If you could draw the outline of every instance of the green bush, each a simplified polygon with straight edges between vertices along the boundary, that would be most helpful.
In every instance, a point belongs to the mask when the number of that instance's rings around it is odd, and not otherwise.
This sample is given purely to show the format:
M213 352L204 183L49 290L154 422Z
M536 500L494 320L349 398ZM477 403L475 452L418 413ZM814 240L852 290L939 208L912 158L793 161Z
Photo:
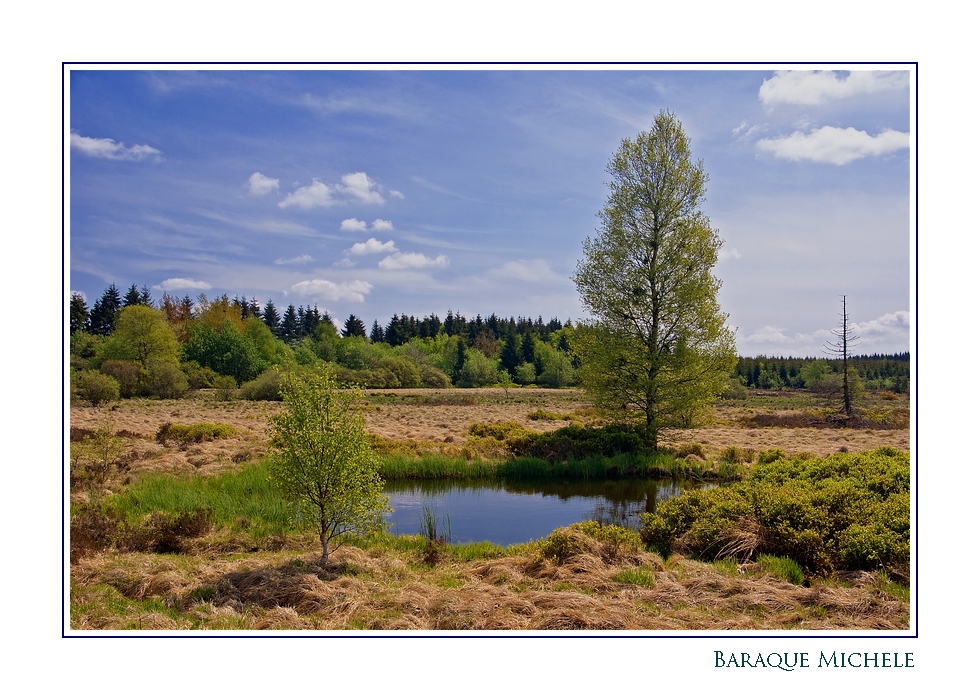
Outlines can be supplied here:
M145 378L145 384L149 392L162 399L180 398L187 390L189 386L187 378L176 364L167 361L151 360L147 364L147 372Z
M216 394L221 401L230 401L236 395L237 385L235 379L229 376L219 376L214 379L213 385L216 391Z
M120 386L118 381L112 377L103 374L95 370L84 370L73 373L71 378L72 388L79 397L95 406L116 401L120 398Z
M142 369L138 362L128 360L106 360L101 364L100 372L115 379L119 384L119 394L121 398L131 398L139 393L143 377Z
M552 461L584 458L598 456L612 457L618 454L635 454L649 451L650 447L642 437L631 426L611 425L598 428L588 428L578 425L569 425L550 432L540 433L526 432L522 435L514 434L508 438L508 446L516 456L535 457Z
M208 441L232 436L236 432L233 426L222 424L200 423L188 425L166 423L161 426L156 435L156 440L165 446L167 442L173 442L183 445Z
M257 401L280 401L281 397L280 393L281 375L279 369L268 369L253 380L242 384L239 390L239 394L243 399Z
M208 388L212 388L219 375L212 369L208 367L202 367L197 361L185 361L180 364L180 368L184 373L187 378L190 389L194 390Z
M558 528L541 541L539 548L541 556L555 560L560 564L575 556L587 553L598 554L604 561L609 562L625 557L636 555L643 550L643 543L637 532L612 524L604 525L593 520L574 524L565 528Z
M438 369L429 365L422 365L420 371L421 385L427 388L447 388L451 386L451 380L445 373Z
M663 553L674 551L712 559L733 556L749 558L763 553L795 560L810 574L825 574L842 569L871 569L882 567L902 575L909 569L910 502L909 497L910 474L909 455L887 448L858 454L837 454L823 459L761 461L745 481L715 489L689 492L658 505L657 514L642 514L644 542Z
M758 464L763 465L786 459L786 455L784 451L778 448L767 450L760 450L758 458Z

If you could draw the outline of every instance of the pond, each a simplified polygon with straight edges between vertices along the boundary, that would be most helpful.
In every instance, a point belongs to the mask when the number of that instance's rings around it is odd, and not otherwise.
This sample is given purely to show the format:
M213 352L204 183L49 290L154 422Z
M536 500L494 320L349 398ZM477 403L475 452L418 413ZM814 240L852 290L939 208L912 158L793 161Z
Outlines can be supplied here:
M498 481L389 481L384 489L394 512L388 516L392 534L419 534L425 506L431 511L438 525L438 534L444 534L447 526L453 543L487 541L503 546L525 542L546 536L556 528L585 520L593 520L635 528L640 528L640 512L655 512L657 503L679 495L683 489L706 487L703 483L682 483L669 480L622 479L560 482Z

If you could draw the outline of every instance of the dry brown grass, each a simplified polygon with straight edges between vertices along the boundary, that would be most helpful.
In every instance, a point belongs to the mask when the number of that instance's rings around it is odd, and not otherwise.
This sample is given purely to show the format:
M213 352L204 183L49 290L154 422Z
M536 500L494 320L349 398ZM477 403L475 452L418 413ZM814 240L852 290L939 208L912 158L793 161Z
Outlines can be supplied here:
M574 389L560 390L514 388L496 389L389 390L368 392L369 409L365 413L366 430L377 436L383 451L416 454L439 452L453 456L503 458L499 441L480 441L469 433L471 424L513 422L533 432L545 432L570 424L570 419L542 420L540 415L571 416L575 421L590 424L599 420L582 391ZM117 434L124 439L126 449L115 484L138 472L194 473L211 476L265 455L267 419L282 408L278 402L219 401L205 391L178 400L122 399L109 414L115 422ZM720 406L715 409L713 422L704 427L664 432L662 441L667 450L698 443L708 460L716 459L726 448L734 447L759 451L779 448L789 455L804 453L823 457L842 450L861 451L887 446L907 451L910 445L909 429L841 428L824 421L806 418L800 411L772 410ZM198 444L162 447L153 438L164 423L206 423L230 424L237 431L233 437ZM71 406L71 439L78 440L97 427L107 412L92 407Z
M84 559L72 569L72 627L76 629L280 629L303 630L350 629L395 630L527 630L908 629L909 603L883 592L873 573L846 583L817 582L807 588L777 580L750 565L731 575L711 565L673 555L667 567L656 554L638 553L604 562L598 542L592 550L559 563L534 551L488 560L462 562L449 555L434 567L422 564L419 550L340 548L326 569L315 565L315 557L292 552L248 554L216 560L205 556L169 557L149 554L103 553ZM649 572L651 586L616 582L617 573L638 566Z

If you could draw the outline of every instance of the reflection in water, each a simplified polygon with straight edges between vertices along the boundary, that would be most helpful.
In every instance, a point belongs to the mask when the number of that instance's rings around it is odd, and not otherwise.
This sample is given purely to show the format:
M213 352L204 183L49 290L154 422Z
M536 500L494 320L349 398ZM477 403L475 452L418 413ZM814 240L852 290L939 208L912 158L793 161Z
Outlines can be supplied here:
M457 542L488 541L503 545L525 542L545 536L556 528L584 520L595 520L636 529L641 525L639 515L644 512L655 512L657 503L678 496L683 489L702 488L705 484L681 483L664 480L624 480L547 482L523 481L442 481L408 482L388 481L385 491L394 510L388 519L395 534L415 534L419 532L423 505L428 506L439 522L448 515L451 521L452 540Z

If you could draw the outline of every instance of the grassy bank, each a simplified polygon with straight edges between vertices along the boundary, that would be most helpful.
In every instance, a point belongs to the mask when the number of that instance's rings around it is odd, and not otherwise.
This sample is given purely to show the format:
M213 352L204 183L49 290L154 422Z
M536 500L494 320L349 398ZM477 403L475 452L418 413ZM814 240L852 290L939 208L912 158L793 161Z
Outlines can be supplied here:
M317 566L312 536L284 537L273 551L232 544L227 537L201 536L182 555L107 550L82 559L71 568L70 623L73 629L144 630L692 630L743 629L810 630L907 629L909 624L909 591L877 572L814 580L807 588L792 582L793 569L780 561L741 565L731 560L710 564L675 555L665 559L616 534L608 538L594 523L591 528L563 528L541 541L505 549L485 544L429 548L421 536L379 536L334 551L327 567Z

